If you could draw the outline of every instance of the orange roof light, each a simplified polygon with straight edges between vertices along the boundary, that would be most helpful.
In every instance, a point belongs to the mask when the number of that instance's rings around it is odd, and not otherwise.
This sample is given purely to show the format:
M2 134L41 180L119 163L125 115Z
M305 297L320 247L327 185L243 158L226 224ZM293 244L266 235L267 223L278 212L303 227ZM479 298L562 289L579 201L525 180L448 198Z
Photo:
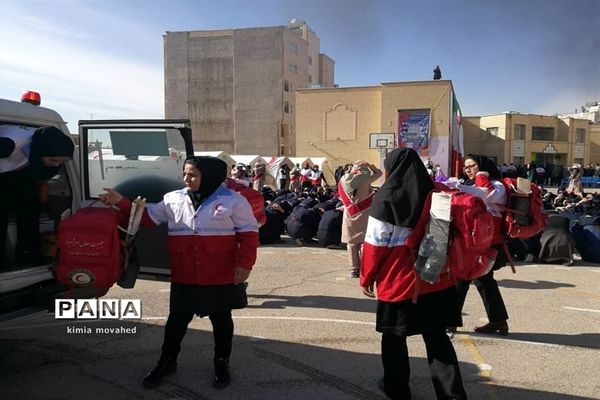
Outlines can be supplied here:
M26 91L21 97L21 102L28 103L38 106L41 104L41 97L39 93L32 91Z

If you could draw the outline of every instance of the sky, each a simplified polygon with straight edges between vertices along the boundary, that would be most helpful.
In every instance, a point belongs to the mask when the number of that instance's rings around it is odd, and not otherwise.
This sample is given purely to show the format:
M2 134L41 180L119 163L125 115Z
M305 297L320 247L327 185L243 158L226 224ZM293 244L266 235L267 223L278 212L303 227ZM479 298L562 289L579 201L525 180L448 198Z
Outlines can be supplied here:
M83 119L164 118L163 35L168 31L186 31L287 25L292 18L304 19L321 40L321 51L335 60L335 83L342 87L373 85L385 82L430 80L436 64L441 67L443 78L452 80L463 115L487 115L510 111L547 115L573 112L587 102L600 101L600 0L244 0L0 0L0 98L19 100L23 91L34 90L41 93L43 106L55 109L67 120L71 133L77 132L77 121Z

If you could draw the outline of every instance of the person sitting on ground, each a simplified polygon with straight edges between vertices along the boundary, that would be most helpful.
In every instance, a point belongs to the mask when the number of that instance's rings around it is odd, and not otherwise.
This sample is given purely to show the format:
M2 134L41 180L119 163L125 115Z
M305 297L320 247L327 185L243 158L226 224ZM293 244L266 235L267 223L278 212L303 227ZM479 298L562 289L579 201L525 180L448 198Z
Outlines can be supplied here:
M342 249L341 245L342 223L342 205L337 198L335 198L324 203L322 209L322 215L319 224L317 234L317 239L319 244L330 249Z
M308 197L295 207L290 215L286 220L286 229L291 238L294 239L297 245L302 246L309 242L313 241L313 237L317 234L321 213L318 209L313 207L318 203L313 197Z
M574 239L570 229L570 221L568 217L555 214L551 214L546 225L542 233L540 241L541 247L538 258L541 262L546 263L555 264L559 263L566 266L573 265L573 255L576 249Z

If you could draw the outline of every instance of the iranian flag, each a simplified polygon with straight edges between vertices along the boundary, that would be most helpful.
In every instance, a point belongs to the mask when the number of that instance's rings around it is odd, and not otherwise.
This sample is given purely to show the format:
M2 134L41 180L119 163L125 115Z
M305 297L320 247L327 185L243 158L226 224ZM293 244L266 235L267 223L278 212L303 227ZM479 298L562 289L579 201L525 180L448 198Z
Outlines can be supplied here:
M451 130L452 145L451 150L452 164L451 162L453 176L458 177L462 174L461 162L464 155L464 136L462 122L462 115L460 107L453 90L452 95L452 107Z

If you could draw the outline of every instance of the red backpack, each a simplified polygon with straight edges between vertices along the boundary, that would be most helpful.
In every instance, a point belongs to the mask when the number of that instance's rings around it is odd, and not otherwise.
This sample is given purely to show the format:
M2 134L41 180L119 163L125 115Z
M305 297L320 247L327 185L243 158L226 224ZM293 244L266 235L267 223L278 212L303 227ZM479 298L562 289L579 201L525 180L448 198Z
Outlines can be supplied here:
M508 237L525 239L534 236L542 231L546 225L548 217L544 210L541 192L536 184L531 183L531 192L527 194L517 192L517 178L504 178L502 182L506 189L507 195L507 205L505 209L504 229Z
M463 280L472 280L484 275L490 271L497 256L497 250L491 247L494 234L494 225L493 216L488 212L484 201L479 197L457 191L452 192L450 234L447 266L454 277Z
M265 212L264 199L261 193L243 184L237 182L231 178L227 178L227 188L231 189L238 192L246 198L250 205L253 213L260 227L266 223L266 216Z
M59 283L71 287L79 287L110 288L120 277L123 270L122 266L123 254L118 228L120 222L120 217L112 208L87 207L79 210L72 216L61 222L58 229L58 255L59 259L56 269L56 278Z

